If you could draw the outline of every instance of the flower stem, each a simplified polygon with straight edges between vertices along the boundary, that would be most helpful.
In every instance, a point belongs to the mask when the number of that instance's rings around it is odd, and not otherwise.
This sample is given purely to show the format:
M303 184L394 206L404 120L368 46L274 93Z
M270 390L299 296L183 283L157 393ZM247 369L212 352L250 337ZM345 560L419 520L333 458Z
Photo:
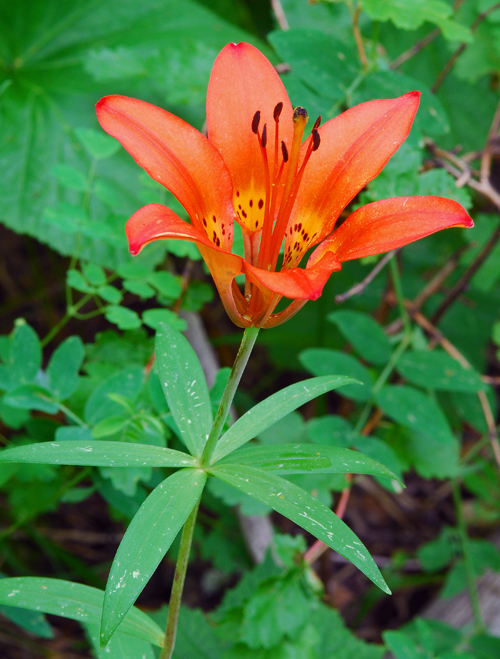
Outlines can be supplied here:
M195 525L200 501L198 501L184 524L176 566L169 605L167 621L163 647L161 652L160 659L171 659L175 645L178 620L184 584Z
M216 417L202 455L200 462L202 466L208 466L225 423L239 383L258 335L260 328L254 327L248 327L244 332L241 344L219 406Z

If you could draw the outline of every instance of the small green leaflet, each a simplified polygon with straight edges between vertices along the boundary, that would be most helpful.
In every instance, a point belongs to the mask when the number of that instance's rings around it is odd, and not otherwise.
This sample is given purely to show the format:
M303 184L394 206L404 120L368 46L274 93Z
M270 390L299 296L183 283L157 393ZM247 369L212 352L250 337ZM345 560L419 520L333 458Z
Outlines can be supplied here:
M17 577L0 579L0 604L4 604L61 616L76 620L83 624L100 624L104 593L99 589L63 580L37 577ZM126 615L120 628L120 634L128 634L161 647L163 640L163 632L151 618L134 606Z
M65 441L60 444L55 442L44 442L11 448L0 452L0 462L12 462L91 466L130 467L142 466L171 467L191 467L196 466L195 460L188 454L176 450L149 445L124 442L89 440L91 441L74 440Z
M112 565L105 592L101 628L101 646L105 646L149 580L201 496L206 480L205 472L195 469L185 469L176 472L163 481L145 500L130 524L117 551Z
M194 351L185 337L168 325L161 323L157 330L155 347L157 366L161 384L170 409L184 442L191 454L200 457L212 426L212 408L208 389L203 371L199 361Z
M367 474L387 477L396 480L400 480L396 475L384 466L367 456L352 450L335 446L304 444L286 444L266 446L257 446L241 450L231 455L226 461L258 468L266 471L281 474L314 473L350 473Z
M287 517L349 560L380 588L386 593L390 592L378 568L366 548L348 526L333 513L330 509L301 488L277 476L256 468L234 464L219 464L210 469L212 475L271 507L278 512Z
M336 376L328 375L320 377L312 378L285 388L258 404L242 416L220 439L214 452L213 462L219 460L244 444L305 403L327 392L344 385L356 383L354 379L344 376Z

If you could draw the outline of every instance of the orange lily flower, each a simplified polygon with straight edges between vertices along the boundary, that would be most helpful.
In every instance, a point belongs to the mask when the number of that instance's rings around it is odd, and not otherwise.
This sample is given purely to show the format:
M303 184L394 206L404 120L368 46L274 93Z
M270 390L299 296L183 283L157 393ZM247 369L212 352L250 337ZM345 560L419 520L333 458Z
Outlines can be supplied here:
M243 43L226 45L215 61L209 82L207 98L208 139L197 130L169 112L139 100L121 96L104 97L97 105L97 115L102 128L118 139L150 176L170 190L185 208L191 220L189 225L164 205L149 204L131 216L126 227L131 254L136 254L149 242L163 238L184 239L196 243L212 275L228 315L238 327L272 327L286 321L310 299L318 298L331 273L340 269L343 261L386 252L451 226L472 227L474 223L463 208L454 201L433 196L396 198L370 203L356 210L334 231L335 223L344 209L369 181L376 177L407 136L419 104L419 92L410 92L396 99L376 100L357 105L321 126L318 118L309 137L302 143L308 113L301 107L293 110L283 84L270 62L253 46ZM244 240L245 258L232 253L234 219L240 224ZM293 300L283 311L273 313L282 296ZM316 245L304 268L298 267L306 252ZM234 278L245 274L245 289L241 291Z

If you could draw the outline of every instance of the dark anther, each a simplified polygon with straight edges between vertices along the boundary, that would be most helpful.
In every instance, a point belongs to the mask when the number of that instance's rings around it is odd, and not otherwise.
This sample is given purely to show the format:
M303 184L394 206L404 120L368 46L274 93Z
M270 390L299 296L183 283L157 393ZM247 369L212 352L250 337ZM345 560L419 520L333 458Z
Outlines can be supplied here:
M320 136L317 130L313 128L312 132L313 148L312 150L315 151L317 150L320 144Z
M253 118L252 123L252 133L257 134L260 121L261 112L260 111L256 111Z
M286 145L284 141L283 142L282 140L281 145L283 160L285 163L287 162L289 158L288 151Z
M267 141L267 124L264 124L263 131L262 129L261 145L264 149L266 147Z
M313 129L314 130L318 128L319 128L321 121L322 118L321 115L319 115L314 124Z
M274 109L273 116L275 122L277 122L281 114L283 107L283 102L278 102Z
M306 110L302 107L299 106L294 109L293 116L293 121L296 121L300 119L298 118L304 118L307 122L308 116L307 110Z

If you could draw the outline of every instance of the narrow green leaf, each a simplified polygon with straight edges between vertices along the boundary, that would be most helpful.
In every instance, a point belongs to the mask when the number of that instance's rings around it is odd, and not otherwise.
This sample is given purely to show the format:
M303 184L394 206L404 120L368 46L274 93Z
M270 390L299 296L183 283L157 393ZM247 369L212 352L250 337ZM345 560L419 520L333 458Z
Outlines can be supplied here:
M322 377L312 378L285 388L258 404L238 419L220 439L214 452L213 462L219 460L261 433L288 414L307 402L327 392L347 384L355 383L356 381L349 377L328 375Z
M104 594L101 590L91 587L63 580L38 577L1 578L0 583L0 604L4 604L55 615L76 620L84 624L100 624ZM130 635L161 646L163 641L163 632L151 618L134 606L127 614L120 627L120 633Z
M269 446L263 445L243 449L231 455L226 461L254 467L278 474L315 473L350 473L367 474L387 477L396 480L400 480L394 473L381 464L360 452L335 446L304 444L273 445Z
M330 509L301 488L279 477L256 468L234 464L219 464L210 469L212 475L260 501L287 517L349 560L380 588L386 593L390 592L377 566L366 548L348 526L333 513Z
M151 644L141 639L136 638L120 633L116 633L105 648L100 648L99 635L99 625L87 625L87 636L92 645L93 656L96 659L156 659L157 655L154 650Z
M167 324L161 324L157 330L156 339L156 360L160 381L171 412L187 448L194 456L200 456L211 429L213 420L211 403L208 389L202 368L196 355L186 338Z
M33 444L6 449L0 452L0 463L11 462L46 464L123 467L151 466L162 467L187 467L196 466L196 462L189 454L171 449L144 444L135 444L127 442L103 441L83 441L75 440L60 443L48 442Z
M206 473L196 469L186 469L174 473L153 490L144 502L130 524L118 549L112 565L105 592L101 629L101 647L107 643L147 583L167 551L199 499L206 481Z
M52 355L47 368L47 374L49 381L49 386L55 397L59 400L63 401L73 394L78 385L79 373L84 357L84 346L80 337L76 336L71 336L61 343Z

